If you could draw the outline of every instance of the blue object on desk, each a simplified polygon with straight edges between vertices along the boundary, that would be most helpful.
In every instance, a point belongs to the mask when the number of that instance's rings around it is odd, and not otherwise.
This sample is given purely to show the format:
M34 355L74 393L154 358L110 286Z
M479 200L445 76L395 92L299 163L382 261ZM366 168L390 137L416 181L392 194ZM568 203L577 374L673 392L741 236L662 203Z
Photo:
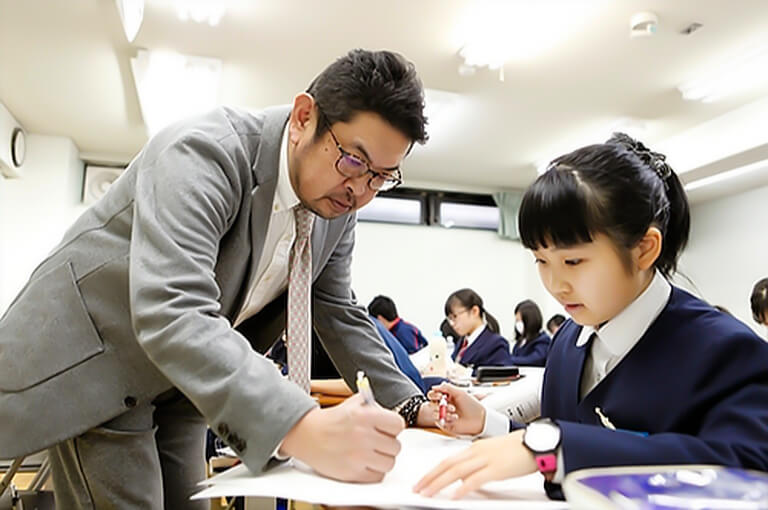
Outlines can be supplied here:
M575 505L584 507L647 510L700 509L724 510L728 509L761 510L768 509L768 474L740 469L712 466L657 466L647 467L585 470L583 474L575 471L572 483L566 481L565 492L567 499Z

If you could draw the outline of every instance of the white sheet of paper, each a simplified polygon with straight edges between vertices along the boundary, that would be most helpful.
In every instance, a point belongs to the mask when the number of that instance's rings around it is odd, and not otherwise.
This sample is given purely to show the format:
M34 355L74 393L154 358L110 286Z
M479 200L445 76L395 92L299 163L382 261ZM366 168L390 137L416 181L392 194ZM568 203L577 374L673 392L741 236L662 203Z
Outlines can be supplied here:
M511 419L519 423L527 423L540 416L541 402L544 368L532 367L521 367L520 372L525 376L506 385L491 387L474 386L470 389L470 393L477 395L486 393L487 397L482 400L482 404L488 408L495 409L505 414Z
M201 483L210 485L192 498L194 499L228 496L247 496L278 497L318 504L335 505L361 505L381 507L413 507L447 509L507 510L514 509L568 509L567 503L548 500L543 489L543 477L538 473L510 480L488 484L485 488L461 500L448 499L458 485L452 485L431 499L413 493L412 488L417 481L443 459L466 448L470 442L415 429L407 429L399 435L402 447L394 468L380 483L369 484L345 483L322 477L300 462L291 461L259 476L254 475L242 464Z

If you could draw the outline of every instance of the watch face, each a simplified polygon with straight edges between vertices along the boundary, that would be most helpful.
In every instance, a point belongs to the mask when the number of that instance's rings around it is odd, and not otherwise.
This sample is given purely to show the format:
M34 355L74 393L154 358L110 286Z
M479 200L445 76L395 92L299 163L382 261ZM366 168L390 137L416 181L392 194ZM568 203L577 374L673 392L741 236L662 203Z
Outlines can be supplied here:
M555 424L548 421L542 422L534 422L528 425L525 432L524 440L527 447L537 453L544 453L553 451L559 446L561 435L559 427Z

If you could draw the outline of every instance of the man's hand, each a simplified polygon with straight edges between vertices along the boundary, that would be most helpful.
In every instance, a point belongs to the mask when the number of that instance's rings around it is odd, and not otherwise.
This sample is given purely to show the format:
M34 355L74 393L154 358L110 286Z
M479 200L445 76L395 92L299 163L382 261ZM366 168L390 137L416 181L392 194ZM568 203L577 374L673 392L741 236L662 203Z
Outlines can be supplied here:
M286 435L279 454L298 458L322 475L342 481L355 482L378 482L392 469L401 446L396 437L405 427L404 421L397 413L385 409L376 404L366 405L361 395L357 394L337 406L325 409L312 409Z

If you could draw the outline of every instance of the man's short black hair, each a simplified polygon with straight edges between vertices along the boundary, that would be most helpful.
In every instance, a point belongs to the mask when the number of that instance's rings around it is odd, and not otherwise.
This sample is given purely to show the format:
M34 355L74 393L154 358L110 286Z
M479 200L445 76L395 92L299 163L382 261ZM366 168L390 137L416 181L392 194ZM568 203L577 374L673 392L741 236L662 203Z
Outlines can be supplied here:
M388 321L394 321L398 316L396 307L392 299L386 296L378 295L372 300L368 306L368 311L371 316L375 317L382 316Z
M374 51L355 49L338 59L319 74L308 87L307 92L312 96L322 112L325 122L319 122L315 136L319 139L333 123L349 121L356 113L368 111L378 114L413 142L425 143L428 138L426 131L427 120L424 114L425 103L423 86L413 64L397 53L389 51Z
M750 300L751 308L754 320L759 323L768 325L768 278L764 278L755 283Z
M567 319L563 315L559 314L555 314L547 321L546 326L547 330L551 332L553 328L558 328Z

